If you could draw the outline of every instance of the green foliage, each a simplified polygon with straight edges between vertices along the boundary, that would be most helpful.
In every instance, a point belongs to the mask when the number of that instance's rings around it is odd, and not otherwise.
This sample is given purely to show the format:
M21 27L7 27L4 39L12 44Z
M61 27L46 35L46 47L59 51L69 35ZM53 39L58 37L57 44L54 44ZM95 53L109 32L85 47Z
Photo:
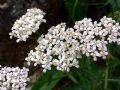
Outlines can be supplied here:
M49 71L47 71L47 72L42 74L36 82L32 88L32 90L52 90L55 85L60 81L58 80L62 80L60 79L64 77L64 72L53 69Z
M110 4L112 9L115 11L115 10L119 10L120 8L120 0L107 0L106 6L108 4Z
M102 86L101 85L103 81L102 82L102 78L105 76L103 74L104 70L94 63L91 59L92 58L88 58L84 57L80 60L80 68L78 69L71 70L71 72L69 74L76 79L75 80L75 81L70 78L72 82L71 83L67 85L62 87L61 90L98 90L98 86L99 88L99 90L102 90ZM76 80L76 84L75 82Z
M85 0L64 0L65 6L68 12L69 16L69 20L75 21L83 18L86 17L87 10L87 6L85 6Z
M109 16L113 18L118 22L120 22L120 11L116 10L118 11L114 11L114 12L109 14Z

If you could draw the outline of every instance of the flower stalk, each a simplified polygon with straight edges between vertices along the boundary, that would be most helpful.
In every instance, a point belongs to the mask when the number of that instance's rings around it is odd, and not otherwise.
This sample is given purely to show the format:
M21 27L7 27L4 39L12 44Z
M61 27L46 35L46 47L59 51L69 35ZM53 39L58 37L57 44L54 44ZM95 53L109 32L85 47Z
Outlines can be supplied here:
M108 83L109 71L109 64L110 54L108 54L108 60L107 58L106 62L105 75L105 76L104 89L104 90L108 90Z

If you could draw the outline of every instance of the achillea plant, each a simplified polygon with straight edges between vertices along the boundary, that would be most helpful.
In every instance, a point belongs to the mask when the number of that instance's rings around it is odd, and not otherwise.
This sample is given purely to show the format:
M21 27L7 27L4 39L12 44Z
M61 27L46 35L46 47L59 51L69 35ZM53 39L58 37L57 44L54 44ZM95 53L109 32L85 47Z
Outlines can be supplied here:
M120 35L119 31L120 27L118 22L117 24L114 19L113 21L112 18L107 18L105 15L104 17L100 19L100 22L94 21L94 23L91 19L87 18L84 18L83 20L75 22L74 28L75 29L71 28L66 29L66 24L64 23L59 24L56 26L51 27L46 35L42 35L38 40L39 45L36 47L36 51L31 50L28 56L25 60L29 62L27 63L30 64L30 62L34 62L35 64L33 65L42 64L40 65L44 68L43 71L50 70L52 65L57 67L58 70L64 70L69 71L70 69L70 67L79 67L78 60L81 56L81 54L85 54L87 56L92 56L94 61L97 61L97 58L100 57L104 59L106 59L108 52L107 45L111 43L115 43L120 44Z
M101 18L99 22L95 21L91 21L93 20L89 18L84 18L83 20L77 21L76 20L75 24L73 28L66 28L66 23L61 23L48 29L48 33L44 35L41 35L37 41L38 41L38 45L35 49L35 51L31 50L28 54L28 55L29 56L24 59L26 60L28 65L31 65L29 64L34 63L34 66L39 65L43 68L43 72L46 72L47 70L51 70L52 67L55 66L57 70L60 70L69 72L71 67L74 67L79 68L79 64L82 54L88 57L89 56L91 56L95 62L97 59L99 57L106 60L109 55L108 48L107 46L112 43L116 43L116 44L120 45L120 31L119 33L120 25L116 21L111 18L107 18L105 15L103 18ZM28 9L26 14L22 16L18 21L17 19L12 28L12 32L10 34L10 38L14 37L13 36L17 38L17 42L22 41L26 41L26 40L32 33L37 31L39 29L39 25L43 22L45 22L45 19L43 19L45 13L39 9L35 8L31 9ZM109 68L106 68L105 73L105 90L107 89L108 69ZM16 88L14 84L13 83L13 88ZM108 65L108 59L106 65L107 67ZM19 89L22 90L27 90L25 89ZM2 81L3 82L4 81L0 78ZM24 82L24 79L23 81L20 82ZM26 76L25 79L27 79ZM1 88L3 87L2 85ZM17 86L20 87L22 86Z

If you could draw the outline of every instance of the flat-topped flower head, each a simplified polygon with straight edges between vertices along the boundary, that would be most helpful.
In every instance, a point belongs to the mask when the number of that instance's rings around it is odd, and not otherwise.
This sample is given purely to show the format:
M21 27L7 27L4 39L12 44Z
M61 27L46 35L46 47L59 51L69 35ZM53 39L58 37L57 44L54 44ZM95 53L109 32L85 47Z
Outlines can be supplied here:
M47 34L46 35L42 35L38 40L39 45L34 49L36 50L35 53L32 49L28 55L28 57L24 60L28 61L28 64L30 64L30 62L34 62L35 63L34 65L40 64L42 66L43 70L43 72L46 72L46 70L50 70L52 66L57 66L55 67L59 70L63 70L68 71L70 70L70 67L79 67L77 58L80 58L79 43L78 41L73 38L74 37L75 37L74 29L70 28L66 29L66 25L65 23L61 23L61 24L56 25L58 26L53 26L49 29Z
M46 20L44 19L43 18L45 14L46 13L41 10L37 8L33 8L31 9L27 9L27 13L21 17L17 20L15 22L12 28L12 32L9 33L10 37L10 38L15 37L17 38L16 42L25 41L26 41L30 34L31 35L33 33L35 33L39 28L40 24L44 22L45 24Z
M106 59L107 55L108 55L107 46L107 45L111 43L115 43L120 44L120 31L119 33L120 28L119 23L118 23L114 20L111 18L107 18L105 15L104 17L100 19L100 22L94 21L94 23L91 19L87 18L84 19L80 21L76 21L74 26L75 32L76 32L78 36L75 38L78 38L80 42L80 44L81 52L87 56L92 56L95 61L97 60L97 57L103 57L101 58Z

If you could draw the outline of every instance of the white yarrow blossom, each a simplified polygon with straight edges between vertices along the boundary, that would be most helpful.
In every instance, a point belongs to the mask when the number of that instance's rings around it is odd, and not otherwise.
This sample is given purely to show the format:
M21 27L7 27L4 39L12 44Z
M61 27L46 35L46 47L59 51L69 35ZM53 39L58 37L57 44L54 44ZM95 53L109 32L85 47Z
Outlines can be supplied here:
M120 28L119 23L116 23L114 19L113 21L112 18L108 18L105 16L102 18L101 18L99 23L96 21L93 22L92 19L86 18L84 18L84 19L80 21L76 21L74 27L75 31L78 35L78 37L76 37L80 40L80 44L81 52L87 56L92 56L95 61L97 60L97 57L103 57L101 58L106 59L106 57L108 54L107 46L108 44L114 42L115 44L115 42L120 45L120 34L119 30Z
M79 65L78 63L79 63L77 59L80 58L79 42L75 39L74 38L75 36L74 29L70 28L69 27L66 31L66 25L65 23L61 23L56 26L54 26L49 29L47 34L46 35L42 35L38 40L39 45L34 49L36 49L35 53L32 49L26 58L25 60L29 62L27 63L30 64L30 62L34 62L35 63L34 65L40 64L42 66L43 70L43 72L46 72L46 70L50 70L52 66L57 66L55 67L59 70L63 70L68 71L70 70L70 67L77 67L78 69Z
M28 90L27 86L28 80L29 82L28 73L29 69L28 69L24 67L21 69L18 67L0 67L0 90Z
M97 61L97 58L100 57L104 59L106 59L108 52L107 45L111 43L115 43L120 44L120 34L119 30L120 28L119 24L115 22L116 21L111 19L113 18L107 18L105 15L101 20L100 18L100 22L94 21L93 23L92 19L86 18L80 21L76 21L74 26L74 30L73 28L70 28L66 29L66 24L64 23L58 24L57 26L53 26L49 29L47 34L45 35L41 35L41 36L38 40L39 45L35 48L35 51L31 50L27 57L24 59L28 62L29 66L31 62L34 62L34 65L40 64L42 66L43 70L43 72L46 72L46 70L51 70L51 67L55 65L58 70L62 70L69 71L71 67L79 67L79 63L78 59L81 58L81 53L86 55L87 56L92 56L94 61Z
M37 8L33 8L31 9L27 9L27 13L21 17L17 20L15 22L12 28L12 32L9 33L10 37L10 38L15 37L17 38L16 42L25 41L26 41L26 40L29 36L30 35L33 33L34 33L38 30L41 23L44 22L45 24L46 20L44 19L43 18L45 14L46 13L41 10Z

